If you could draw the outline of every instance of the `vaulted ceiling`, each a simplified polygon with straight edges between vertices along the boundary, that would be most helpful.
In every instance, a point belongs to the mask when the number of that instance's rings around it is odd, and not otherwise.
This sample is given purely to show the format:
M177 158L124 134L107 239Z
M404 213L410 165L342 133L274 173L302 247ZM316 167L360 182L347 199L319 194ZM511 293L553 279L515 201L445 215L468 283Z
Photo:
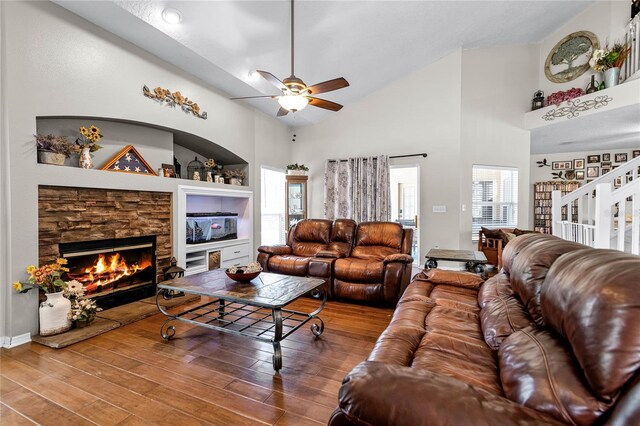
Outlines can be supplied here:
M368 94L429 64L457 49L535 43L590 5L594 1L526 1L338 1L302 0L296 3L296 54L295 69L296 75L311 84L342 76L349 81L351 87L318 96L349 106ZM94 23L199 77L230 97L279 94L275 88L262 79L253 77L250 72L257 69L269 71L282 79L289 75L289 1L69 1L59 0L55 2ZM293 127L316 123L334 112L309 107L301 111L278 119ZM279 106L273 99L245 101L268 114L274 116ZM170 7L181 11L182 23L172 25L162 19L162 10Z

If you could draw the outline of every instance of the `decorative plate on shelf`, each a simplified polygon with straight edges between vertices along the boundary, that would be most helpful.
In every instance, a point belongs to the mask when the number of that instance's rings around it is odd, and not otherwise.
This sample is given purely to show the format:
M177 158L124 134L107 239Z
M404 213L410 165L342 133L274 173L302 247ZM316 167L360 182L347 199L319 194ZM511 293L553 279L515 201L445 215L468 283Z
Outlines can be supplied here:
M550 51L545 62L544 68L545 74L548 80L556 83L562 83L571 81L577 78L583 74L590 68L589 61L594 50L599 48L599 43L596 35L589 31L579 31L568 35L558 42Z

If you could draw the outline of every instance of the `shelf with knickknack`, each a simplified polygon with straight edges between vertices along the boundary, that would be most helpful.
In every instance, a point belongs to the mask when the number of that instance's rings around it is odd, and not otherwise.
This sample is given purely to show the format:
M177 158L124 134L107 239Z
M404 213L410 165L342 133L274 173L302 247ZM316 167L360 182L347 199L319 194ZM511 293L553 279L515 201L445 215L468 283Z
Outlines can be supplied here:
M548 181L544 182L538 182L534 184L534 230L541 233L552 234L552 192L556 190L560 190L563 196L579 188L581 184L576 181ZM572 206L572 218L578 218L577 203ZM567 208L565 205L562 212L563 220L567 219Z
M222 146L202 137L176 129L172 129L148 123L142 123L124 119L71 116L45 116L36 118L36 139L38 143L38 163L54 164L51 159L55 159L55 164L61 166L118 172L123 172L133 175L159 176L163 178L174 178L209 184L248 186L247 172L249 165L244 159ZM201 164L194 175L189 163ZM92 139L95 135L100 135L96 140ZM99 139L100 145L95 144Z

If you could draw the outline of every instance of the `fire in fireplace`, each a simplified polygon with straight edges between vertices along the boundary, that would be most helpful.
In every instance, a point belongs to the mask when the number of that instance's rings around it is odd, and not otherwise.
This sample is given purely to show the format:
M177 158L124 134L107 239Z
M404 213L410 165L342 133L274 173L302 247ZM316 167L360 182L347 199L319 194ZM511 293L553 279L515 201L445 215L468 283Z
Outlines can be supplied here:
M156 281L155 236L151 236L71 243L64 243L59 245L61 257L68 259L69 278L74 279L83 284L86 295L96 299L99 306L105 309L150 296L154 294Z

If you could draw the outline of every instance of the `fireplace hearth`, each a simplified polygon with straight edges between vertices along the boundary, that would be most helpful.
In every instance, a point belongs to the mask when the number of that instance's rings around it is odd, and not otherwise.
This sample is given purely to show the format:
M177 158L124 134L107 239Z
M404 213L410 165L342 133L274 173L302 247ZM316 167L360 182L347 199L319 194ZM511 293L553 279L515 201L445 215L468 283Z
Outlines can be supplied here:
M135 301L154 295L155 291L157 273L156 250L156 236L135 237L66 243L59 244L60 257L67 259L69 271L68 277L78 281L83 284L86 296L94 298L102 309L106 309Z

